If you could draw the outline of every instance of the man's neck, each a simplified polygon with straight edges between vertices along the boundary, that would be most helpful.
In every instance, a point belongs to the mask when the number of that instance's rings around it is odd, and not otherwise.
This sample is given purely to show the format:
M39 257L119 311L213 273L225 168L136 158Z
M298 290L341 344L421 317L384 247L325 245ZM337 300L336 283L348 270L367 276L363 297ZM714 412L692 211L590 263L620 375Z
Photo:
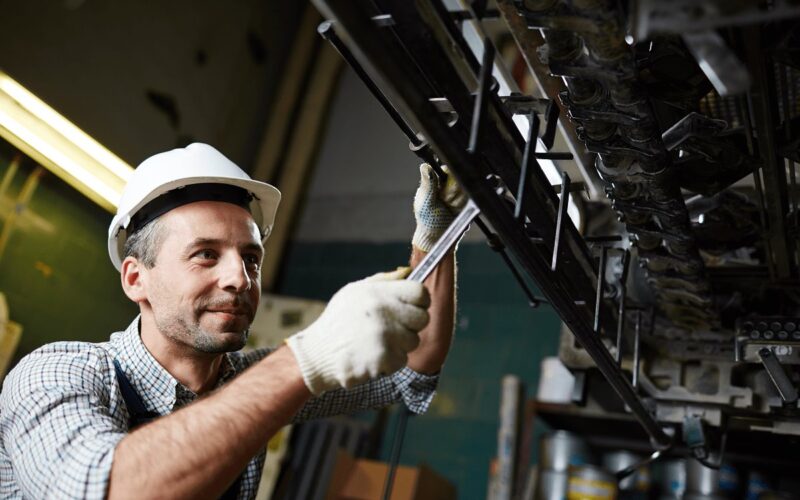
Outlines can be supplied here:
M215 388L219 377L220 367L224 355L200 353L188 346L178 344L160 332L151 317L143 314L140 321L140 334L143 344L159 364L163 367L178 381L196 394L201 395Z

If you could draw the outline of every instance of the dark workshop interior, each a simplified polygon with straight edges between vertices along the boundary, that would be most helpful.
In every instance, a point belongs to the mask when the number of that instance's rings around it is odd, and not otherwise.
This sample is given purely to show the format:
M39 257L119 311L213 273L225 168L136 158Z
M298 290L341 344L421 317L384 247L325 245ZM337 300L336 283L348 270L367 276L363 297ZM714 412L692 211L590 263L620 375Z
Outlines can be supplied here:
M427 256L457 248L454 334L429 407L420 415L402 403L285 425L270 437L261 476L236 497L268 499L731 500L800 499L800 244L800 1L786 0L303 0L189 1L7 0L0 4L0 380L10 394L9 373L34 351L55 342L105 343L139 314L108 258L109 225L136 167L151 155L199 142L214 146L253 179L277 187L283 194L260 266L260 299L244 352L274 346L314 325L338 289L368 276L408 264L416 221L412 205L424 162L439 183L455 180L469 201ZM13 461L0 398L0 476L25 484L26 471ZM9 498L63 497L22 486L0 491ZM59 455L51 474L68 469L70 457Z

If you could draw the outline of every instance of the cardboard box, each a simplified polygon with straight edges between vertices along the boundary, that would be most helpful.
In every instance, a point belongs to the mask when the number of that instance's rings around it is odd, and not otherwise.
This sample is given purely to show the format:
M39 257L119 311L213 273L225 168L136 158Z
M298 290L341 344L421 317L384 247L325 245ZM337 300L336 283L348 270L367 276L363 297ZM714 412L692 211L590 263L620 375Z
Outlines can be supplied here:
M326 500L381 500L384 486L389 467L387 463L363 459L354 459L344 452L339 453ZM428 467L422 465L417 467L399 466L396 471L390 500L456 500L456 489L451 483Z

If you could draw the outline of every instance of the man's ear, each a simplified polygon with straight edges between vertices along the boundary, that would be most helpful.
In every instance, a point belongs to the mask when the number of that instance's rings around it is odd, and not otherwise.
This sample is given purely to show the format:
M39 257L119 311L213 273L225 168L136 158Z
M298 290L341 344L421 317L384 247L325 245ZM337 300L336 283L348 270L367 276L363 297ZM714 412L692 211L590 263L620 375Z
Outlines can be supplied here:
M122 261L120 274L121 276L121 282L124 293L135 303L139 303L147 300L146 287L142 276L143 264L134 257L128 256Z

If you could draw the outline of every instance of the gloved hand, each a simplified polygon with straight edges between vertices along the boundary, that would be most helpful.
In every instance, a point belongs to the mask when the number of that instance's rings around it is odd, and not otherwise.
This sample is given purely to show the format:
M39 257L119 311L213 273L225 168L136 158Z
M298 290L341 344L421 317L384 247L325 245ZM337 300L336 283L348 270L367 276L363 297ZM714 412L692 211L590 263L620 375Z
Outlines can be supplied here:
M349 388L381 375L395 372L406 364L407 354L419 345L418 332L427 325L429 318L427 310L430 304L430 297L427 290L422 284L403 280L410 270L406 267L393 272L383 273L346 285L333 296L319 318L306 329L288 338L286 342L296 358L306 385L313 394L319 395L326 391L342 387Z
M447 174L447 179L443 186L432 167L424 162L420 167L421 181L415 195L413 206L416 223L416 229L412 239L412 244L421 250L428 252L445 231L467 202L468 198L457 182L453 175L449 174L446 166L442 168Z

